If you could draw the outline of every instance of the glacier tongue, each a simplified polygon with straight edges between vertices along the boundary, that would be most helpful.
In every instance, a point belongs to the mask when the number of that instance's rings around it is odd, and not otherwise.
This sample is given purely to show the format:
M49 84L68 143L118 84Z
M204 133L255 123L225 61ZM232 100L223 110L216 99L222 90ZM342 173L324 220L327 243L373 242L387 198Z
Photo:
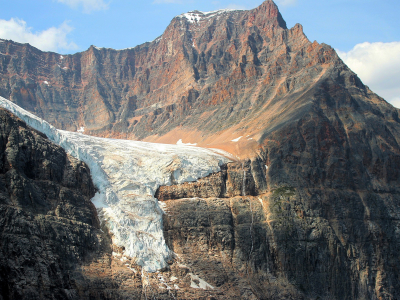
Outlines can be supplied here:
M20 118L33 128L47 135L49 139L62 147L70 154L86 163L90 168L94 184L98 188L98 192L92 200L97 209L102 220L107 226L113 235L113 243L125 249L125 255L136 258L136 263L144 268L148 272L154 272L166 266L166 262L172 255L164 240L162 224L162 217L163 211L154 195L158 186L197 180L219 170L221 165L229 161L229 154L192 146L159 144L125 140L99 138L68 131L58 130L45 121L30 113L0 96L0 106L10 111Z

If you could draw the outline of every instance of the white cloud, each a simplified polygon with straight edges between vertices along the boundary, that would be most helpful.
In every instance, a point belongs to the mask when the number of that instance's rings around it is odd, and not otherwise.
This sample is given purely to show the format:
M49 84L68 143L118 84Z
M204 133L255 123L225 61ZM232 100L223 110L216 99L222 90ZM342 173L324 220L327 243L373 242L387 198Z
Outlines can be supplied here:
M63 3L73 8L77 8L82 6L84 12L87 13L98 10L104 10L108 9L108 4L103 1L105 0L57 0L57 2Z
M358 44L348 52L337 51L339 55L342 59L361 79L368 86L376 93L395 106L400 107L400 42L382 43L383 42L371 43L366 42L364 43Z
M24 43L28 43L42 50L47 51L69 50L73 50L78 48L76 44L68 41L67 36L73 29L65 22L58 27L52 27L46 30L39 32L32 32L32 28L28 27L25 21L18 19L11 18L9 21L0 19L0 38L5 39L10 39L17 42Z
M295 6L293 5L297 4L297 0L277 0L274 2L276 2L278 6Z

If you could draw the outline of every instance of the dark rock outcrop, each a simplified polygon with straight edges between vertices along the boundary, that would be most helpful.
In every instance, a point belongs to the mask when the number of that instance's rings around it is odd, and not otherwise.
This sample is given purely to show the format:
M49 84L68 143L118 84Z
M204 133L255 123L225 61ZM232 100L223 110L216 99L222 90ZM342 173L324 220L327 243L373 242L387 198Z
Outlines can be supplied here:
M399 299L399 226L400 200L398 195L390 193L377 193L369 191L299 188L283 186L267 193L256 196L239 196L228 198L204 198L165 200L167 214L164 221L165 235L169 246L179 256L179 262L188 266L195 273L222 292L221 299L229 299L228 295L247 299Z
M101 231L95 208L89 199L94 196L95 189L91 180L89 167L66 154L63 149L53 144L42 134L29 127L19 119L0 108L0 286L0 299L20 300L65 299L126 299L139 298L142 293L142 285L141 278L135 277L132 271L125 266L129 261L121 262L113 257L110 237Z
M353 98L343 89L337 88L336 92L341 95L327 94L324 85L314 93L324 93L327 102L318 102L306 115L294 122L288 122L268 135L268 140L259 151L257 158L251 161L228 164L225 170L194 183L159 188L158 196L166 202L165 234L170 246L183 261L187 261L209 282L229 291L237 278L228 274L239 276L244 282L236 292L242 297L247 287L257 299L399 299L399 255L400 177L398 172L400 159L399 134L400 124L398 118L380 101L369 103L359 98ZM221 187L230 187L231 193L212 194L208 191L222 191ZM199 199L181 199L186 195ZM243 192L243 178L246 182Z
M156 192L155 197L161 201L185 198L209 198L214 197L223 198L232 197L240 195L256 195L266 190L265 171L258 169L260 173L252 173L253 168L250 166L255 163L249 160L242 163L232 163L222 166L221 167L221 171L200 179L195 182L188 182L180 185L160 186Z

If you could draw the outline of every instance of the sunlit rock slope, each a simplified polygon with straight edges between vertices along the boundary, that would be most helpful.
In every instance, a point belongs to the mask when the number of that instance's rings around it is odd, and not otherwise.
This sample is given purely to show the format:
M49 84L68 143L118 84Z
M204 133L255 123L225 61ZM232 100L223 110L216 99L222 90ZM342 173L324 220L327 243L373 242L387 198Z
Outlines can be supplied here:
M83 127L86 133L98 136L162 142L175 144L180 138L185 143L196 143L200 146L223 148L241 157L250 156L267 140L270 132L286 123L299 121L303 114L335 94L377 102L383 101L362 84L358 77L344 64L330 46L308 40L300 23L289 29L274 2L267 0L253 10L224 10L212 13L192 12L175 17L162 35L156 40L129 49L119 50L91 47L86 51L72 55L43 52L27 44L20 44L10 41L0 40L0 95L41 117L57 128L75 131ZM233 141L242 136L238 142Z

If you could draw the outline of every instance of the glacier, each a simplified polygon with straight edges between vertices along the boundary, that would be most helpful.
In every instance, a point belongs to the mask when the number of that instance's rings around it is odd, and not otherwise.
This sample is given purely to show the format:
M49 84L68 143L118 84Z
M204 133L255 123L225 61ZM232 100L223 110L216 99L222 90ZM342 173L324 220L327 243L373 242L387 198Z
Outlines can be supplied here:
M182 144L176 145L151 143L127 140L100 138L87 135L77 132L71 132L57 129L45 121L4 98L0 96L0 106L6 109L24 121L33 128L45 134L50 140L64 148L66 152L80 160L84 161L90 168L93 182L98 190L92 201L98 211L99 218L108 228L112 234L114 244L124 249L124 255L134 258L137 264L143 267L146 272L154 272L165 267L173 255L165 242L162 223L163 211L158 201L154 196L158 186L176 184L196 180L212 173L220 171L220 166L230 161L232 156L228 153L221 150L196 147Z

